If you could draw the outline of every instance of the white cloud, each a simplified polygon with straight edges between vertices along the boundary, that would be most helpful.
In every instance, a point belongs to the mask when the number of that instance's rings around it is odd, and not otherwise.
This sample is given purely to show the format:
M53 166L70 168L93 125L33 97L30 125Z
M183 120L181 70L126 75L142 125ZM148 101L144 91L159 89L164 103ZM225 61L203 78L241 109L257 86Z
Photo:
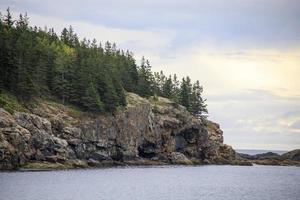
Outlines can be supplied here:
M220 23L221 15L211 15L210 10L220 11L221 8L211 4L206 7L207 1L201 8L205 12L198 12L198 7L194 6L199 1L195 1L188 5L187 11L192 10L201 15L192 15L182 12L177 16L177 8L172 7L173 12L162 13L161 10L166 10L173 2L152 5L153 13L144 8L149 5L144 1L139 4L133 10L128 8L136 2L126 5L122 4L117 8L115 4L102 2L103 7L90 6L81 8L81 2L70 3L69 9L48 1L43 7L34 6L29 14L30 20L33 25L54 27L59 32L65 27L72 25L81 38L95 38L99 41L104 42L108 40L116 42L119 47L132 50L136 55L138 61L143 54L149 58L155 71L164 70L166 74L176 73L180 76L189 76L194 80L199 79L205 88L205 95L208 99L208 108L210 112L210 118L220 123L224 130L225 141L237 148L286 149L299 148L300 140L298 125L300 113L300 81L299 77L300 71L300 48L275 48L272 44L267 47L262 47L256 37L260 38L260 34L266 36L272 24L271 18L279 12L278 8L284 7L286 11L292 9L282 0L279 6L273 8L270 19L259 17L263 23L258 26L248 25L254 29L262 32L255 36L255 32L250 31L248 35L240 35L234 27L239 27L242 33L248 28L240 24L236 15L226 16L227 24L231 29ZM249 13L248 6L253 7L258 14L264 14L256 4L248 2L247 6L242 3L238 4ZM291 25L287 25L288 30L295 34L298 30L297 26L298 22L294 21ZM15 16L25 11L24 7L12 6ZM271 39L278 34L280 36L284 35L279 26L273 26L274 33ZM253 19L253 13L245 17L245 21L251 23ZM139 28L130 25L137 22L146 25ZM185 23L190 25L185 28L197 27L188 31L183 30ZM284 16L278 25L282 25L289 17ZM250 48L244 43L258 42ZM38 1L31 0L28 4L36 5ZM90 19L89 13L100 18ZM176 24L180 27L163 25L167 24ZM7 8L2 4L1 11ZM21 5L23 1L14 1ZM237 16L242 16L239 10ZM263 2L267 5L270 0ZM95 1L89 3L94 6ZM239 40L239 36L246 40ZM213 26L215 21L218 26ZM202 38L199 40L192 37ZM198 18L201 23L197 23ZM190 41L190 37L195 40ZM222 39L226 39L225 43Z
M300 80L298 76L300 72L300 50L285 51L273 49L249 49L219 48L210 44L187 46L183 49L177 49L174 53L166 51L176 36L175 31L165 30L136 30L116 28L112 28L75 21L64 21L56 19L32 15L31 20L33 24L41 25L45 24L54 25L57 31L70 24L81 37L98 38L103 41L114 41L121 46L133 50L139 59L143 54L150 59L156 71L163 70L167 73L176 73L182 76L187 75L191 76L194 80L199 79L205 87L211 118L224 126L224 136L226 142L238 148L254 148L283 149L288 150L298 146L300 142L300 135L298 131L289 127L293 121L292 117L284 118L283 113L291 111L296 107L300 108L299 98L300 94ZM210 95L215 97L209 100Z
M194 79L200 79L202 83L206 87L209 94L218 94L230 91L245 89L249 88L254 89L261 89L269 90L281 95L300 95L300 80L297 75L300 74L300 49L289 50L263 49L249 49L241 50L240 48L236 49L226 48L221 49L216 46L204 45L194 45L196 46L188 47L182 51L177 53L175 58L169 59L162 58L155 63L158 65L169 66L164 69L169 72L177 72L184 75L189 75ZM285 91L281 90L286 87Z
M44 28L47 24L48 29L53 27L59 36L63 28L67 28L71 25L75 31L81 39L85 38L90 39L96 38L97 41L103 43L107 41L115 42L120 48L124 49L128 49L134 52L137 52L137 57L139 58L143 55L149 54L157 56L159 53L159 51L169 46L172 41L176 36L176 32L171 30L163 29L140 30L136 29L116 28L108 27L101 25L94 24L81 21L71 20L64 20L53 17L49 17L35 14L30 14L29 16L31 25L40 27ZM19 15L20 11L16 10L13 10L12 13L15 17Z

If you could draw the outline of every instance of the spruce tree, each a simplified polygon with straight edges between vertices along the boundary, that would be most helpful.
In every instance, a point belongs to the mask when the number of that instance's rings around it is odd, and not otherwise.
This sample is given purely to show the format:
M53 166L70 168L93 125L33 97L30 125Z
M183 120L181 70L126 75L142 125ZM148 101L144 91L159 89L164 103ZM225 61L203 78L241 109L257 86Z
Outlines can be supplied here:
M206 106L205 101L202 97L203 88L200 84L198 80L193 84L193 86L191 98L191 113L195 116L199 117L200 118L203 114L207 114L207 104Z
M180 104L186 107L188 111L191 111L191 97L192 87L190 78L187 75L187 77L182 79L181 85L180 88L180 92L179 96Z
M174 88L171 75L166 79L165 80L163 86L163 92L162 92L164 97L168 98L172 98L173 92L173 88Z
M152 77L151 66L148 60L144 60L146 59L143 56L141 63L141 64L138 70L139 75L138 80L138 92L141 96L145 97L149 97L149 96L153 95L153 92L151 88L152 87L151 83Z
M82 101L83 105L82 105L85 109L86 110L94 112L103 112L104 110L104 105L93 83L91 81L88 85L84 94L82 97Z
M179 103L180 87L180 83L178 79L176 74L174 74L173 77L173 82L172 80L173 84L173 90L172 99L177 103Z
M59 38L53 29L34 27L29 26L28 18L26 14L21 14L18 20L14 21L8 7L6 16L0 17L0 90L5 90L17 96L19 99L28 101L35 97L40 98L56 97L64 104L71 104L79 107L87 111L98 112L108 112L112 113L120 106L126 106L126 100L125 95L127 91L137 93L144 97L149 97L155 94L161 96L173 99L176 102L186 106L188 110L197 116L207 112L205 102L201 96L203 88L196 82L192 87L190 77L185 77L180 84L176 75L166 77L162 71L152 74L150 62L143 57L140 66L137 66L136 62L131 52L118 49L115 43L106 42L103 49L101 42L98 46L95 38L91 41L87 39L79 40L72 27L64 28Z
M4 17L4 20L3 20L5 24L9 27L12 27L13 26L15 21L14 21L10 12L9 6L7 9L7 13Z

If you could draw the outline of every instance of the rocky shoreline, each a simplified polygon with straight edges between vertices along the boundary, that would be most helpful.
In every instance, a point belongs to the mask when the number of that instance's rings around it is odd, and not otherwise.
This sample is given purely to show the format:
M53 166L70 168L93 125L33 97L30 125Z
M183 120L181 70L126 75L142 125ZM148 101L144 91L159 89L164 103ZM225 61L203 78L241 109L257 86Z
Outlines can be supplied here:
M172 158L163 159L159 160L159 158L148 159L138 158L134 160L122 161L105 161L99 162L95 160L71 160L60 162L56 161L54 162L44 161L30 162L17 169L19 171L34 171L55 170L76 169L97 168L120 167L143 166L143 167L150 166L157 166L180 165L191 165L195 166L208 165L237 165L244 166L261 165L284 166L300 166L300 148L281 155L271 152L260 154L253 155L238 153L236 153L236 160L226 161L226 160L214 162L211 162L207 160L191 159L193 160L188 159L180 153L176 153Z
M151 166L188 165L198 166L207 165L237 165L244 166L261 165L284 166L296 166L300 167L300 163L299 159L291 158L284 158L278 154L270 156L270 155L275 153L270 152L266 154L249 155L237 153L237 159L234 161L226 162L218 162L212 163L207 161L195 160L191 160L184 158L184 160L174 160L170 159L164 160L156 160L158 159L150 160L140 159L124 161L105 161L99 162L95 160L80 160L56 161L41 161L29 162L15 169L10 169L8 170L29 171L41 171L75 169L88 169L99 168L122 167L140 166L144 167ZM299 152L300 150L294 150L293 152Z
M223 143L223 133L218 124L205 119L194 118L184 107L164 98L152 99L146 99L132 93L127 93L128 106L113 115L94 115L77 110L71 107L48 101L41 101L34 107L25 112L16 112L12 114L0 108L0 170L45 170L120 166L143 165L195 165L216 164L239 165L251 165L258 162L235 152L231 147Z
M286 166L300 166L300 149L295 149L297 150L290 151L281 155L277 154L278 153L269 152L260 154L252 155L237 153L237 157L238 157L241 159L245 160L254 164L263 165L267 165Z

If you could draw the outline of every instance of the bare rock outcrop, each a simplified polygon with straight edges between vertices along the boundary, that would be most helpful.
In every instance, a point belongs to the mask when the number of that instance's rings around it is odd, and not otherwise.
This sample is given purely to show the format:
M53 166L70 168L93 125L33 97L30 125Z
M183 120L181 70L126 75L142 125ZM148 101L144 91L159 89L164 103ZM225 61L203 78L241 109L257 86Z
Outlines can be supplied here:
M204 119L200 120L192 116L184 107L164 98L146 100L133 93L127 93L127 107L113 115L93 115L85 113L72 113L69 107L61 105L42 102L28 113L16 112L13 115L0 108L0 169L14 169L29 166L41 166L41 163L57 163L61 166L73 167L80 166L85 167L87 163L93 166L101 166L101 164L136 164L140 163L167 164L199 164L203 163L226 164L236 164L235 151L229 146L223 144L223 134L218 124L209 121Z

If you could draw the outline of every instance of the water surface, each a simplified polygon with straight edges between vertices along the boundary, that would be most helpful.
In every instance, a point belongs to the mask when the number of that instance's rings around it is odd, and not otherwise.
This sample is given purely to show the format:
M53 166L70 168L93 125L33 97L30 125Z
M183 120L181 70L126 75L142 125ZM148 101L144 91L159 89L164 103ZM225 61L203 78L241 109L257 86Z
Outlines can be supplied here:
M192 167L175 166L177 167L121 168L98 169L86 170L76 170L37 172L4 172L0 173L0 199L3 200L202 200L255 200L300 200L300 168L294 167L266 166L206 166Z

